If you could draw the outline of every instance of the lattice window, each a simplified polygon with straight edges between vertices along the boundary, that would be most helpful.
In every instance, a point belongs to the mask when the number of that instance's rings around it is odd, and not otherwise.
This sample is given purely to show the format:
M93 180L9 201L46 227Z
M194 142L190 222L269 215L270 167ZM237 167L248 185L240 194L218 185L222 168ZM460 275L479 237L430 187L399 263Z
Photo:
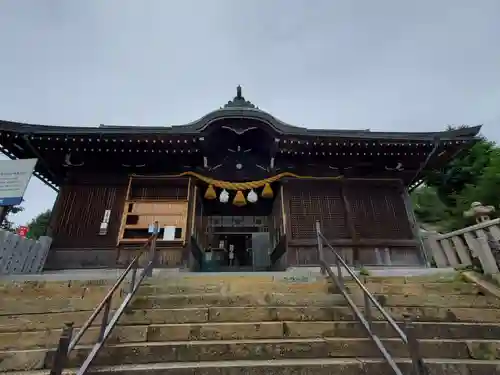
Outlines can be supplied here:
M169 199L174 200L184 200L187 198L187 194L188 186L157 186L153 185L147 186L141 185L143 186L134 186L131 188L130 197L131 200L165 200Z
M188 186L189 182L188 179L168 180L170 179L162 180L149 180L133 179L131 186L129 200L186 200L188 193Z
M360 238L395 239L408 239L412 238L412 233L405 207L404 202L397 187L389 186L353 186L345 190L351 207L355 230Z
M346 225L339 185L331 182L327 183L316 182L313 184L297 184L290 189L290 198L289 203L292 239L299 239L316 238L315 223L318 219L321 223L323 233L329 238L333 239L338 238L349 238L349 234Z

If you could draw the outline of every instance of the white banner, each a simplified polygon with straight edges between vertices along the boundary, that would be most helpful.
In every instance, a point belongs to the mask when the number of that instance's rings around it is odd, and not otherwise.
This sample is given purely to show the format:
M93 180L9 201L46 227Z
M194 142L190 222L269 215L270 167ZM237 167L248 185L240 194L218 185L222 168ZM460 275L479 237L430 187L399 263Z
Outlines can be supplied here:
M11 206L20 204L37 162L37 159L19 159L17 160L0 160L0 206Z

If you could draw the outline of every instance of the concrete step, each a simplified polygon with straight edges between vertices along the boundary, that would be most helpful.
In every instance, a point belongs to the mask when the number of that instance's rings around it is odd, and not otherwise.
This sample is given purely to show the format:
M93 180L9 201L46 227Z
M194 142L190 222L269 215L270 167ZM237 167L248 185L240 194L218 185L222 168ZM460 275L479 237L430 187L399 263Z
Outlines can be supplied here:
M366 358L380 357L380 353L371 339L326 338L316 339L305 339L236 340L157 342L107 345L94 360L94 365L100 366L136 364L145 364L155 362L177 362L247 360L264 360L310 358L343 358L347 357ZM437 340L420 340L420 352L425 359L434 357L456 359L499 360L500 355L500 341L492 340L471 340L465 341L441 339ZM13 351L0 351L0 371L37 370L51 367L56 350L40 349ZM409 357L407 346L398 339L382 339L383 343L392 356L404 358ZM69 355L68 367L79 367L92 348L81 346L74 349Z
M126 311L119 321L119 325L134 325L192 323L219 322L252 322L275 321L352 321L356 319L348 306L323 307L311 306L260 306L258 307L200 307L176 309L130 309ZM422 308L404 307L388 307L387 310L395 320L403 321L404 315L409 314L415 321L440 322L472 322L495 323L500 322L500 309L426 307ZM90 315L90 311L81 311L77 312L67 312L36 314L25 314L5 316L0 316L0 332L11 332L30 331L61 328L65 322L74 322L75 326L82 326ZM374 314L375 319L381 319L379 314ZM100 324L98 319L95 324Z
M347 338L366 338L367 334L360 324L356 322L342 321L333 322L327 321L304 322L296 321L280 322L276 321L264 322L225 323L161 324L125 326L117 326L106 344L170 341L273 339L294 338L320 338L324 337ZM442 323L434 323L418 322L414 324L417 337L421 339L496 339L500 337L500 324ZM8 332L0 333L0 350L28 349L37 348L56 348L61 333L61 329L48 329L25 332ZM396 333L388 323L380 321L374 323L374 331L380 338L397 338ZM98 327L92 327L79 343L83 345L96 343L99 331ZM400 321L399 326L404 326ZM80 327L75 327L75 331Z
M205 375L328 375L336 374L351 375L363 375L370 374L377 375L394 374L385 362L377 358L324 358L322 359L289 359L268 361L252 360L239 361L185 362L154 363L148 364L111 366L104 366L96 368L88 372L89 375L144 375L190 375L194 374ZM427 369L431 375L500 375L500 361L446 359L432 358L425 361ZM411 374L411 364L409 360L395 358L396 362L404 374ZM48 370L16 372L17 375L48 375ZM63 372L64 375L76 375L76 369L71 369Z

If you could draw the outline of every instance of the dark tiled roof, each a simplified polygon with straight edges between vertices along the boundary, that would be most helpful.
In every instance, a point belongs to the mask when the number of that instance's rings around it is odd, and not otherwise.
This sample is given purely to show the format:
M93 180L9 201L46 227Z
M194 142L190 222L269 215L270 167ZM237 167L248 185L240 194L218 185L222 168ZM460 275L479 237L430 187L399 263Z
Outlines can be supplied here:
M238 86L236 96L221 108L211 112L201 118L186 125L168 126L128 126L102 125L98 127L72 126L57 126L37 125L6 121L0 121L0 131L14 132L19 134L100 135L104 136L109 135L145 135L149 134L160 135L196 135L200 133L213 123L223 119L252 119L260 121L268 125L276 132L277 136L295 136L341 138L352 138L382 140L398 140L429 141L437 138L443 140L468 139L475 137L480 131L481 126L464 127L454 130L438 132L375 132L367 130L310 129L285 123L267 112L261 110L242 96L241 87Z

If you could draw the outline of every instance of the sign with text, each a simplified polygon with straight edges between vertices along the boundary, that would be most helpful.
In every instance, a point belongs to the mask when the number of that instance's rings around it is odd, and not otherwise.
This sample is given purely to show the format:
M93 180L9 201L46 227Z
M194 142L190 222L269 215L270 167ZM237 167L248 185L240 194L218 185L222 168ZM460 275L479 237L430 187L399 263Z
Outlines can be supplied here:
M38 159L19 159L17 160L0 160L0 206L11 206L20 204Z

